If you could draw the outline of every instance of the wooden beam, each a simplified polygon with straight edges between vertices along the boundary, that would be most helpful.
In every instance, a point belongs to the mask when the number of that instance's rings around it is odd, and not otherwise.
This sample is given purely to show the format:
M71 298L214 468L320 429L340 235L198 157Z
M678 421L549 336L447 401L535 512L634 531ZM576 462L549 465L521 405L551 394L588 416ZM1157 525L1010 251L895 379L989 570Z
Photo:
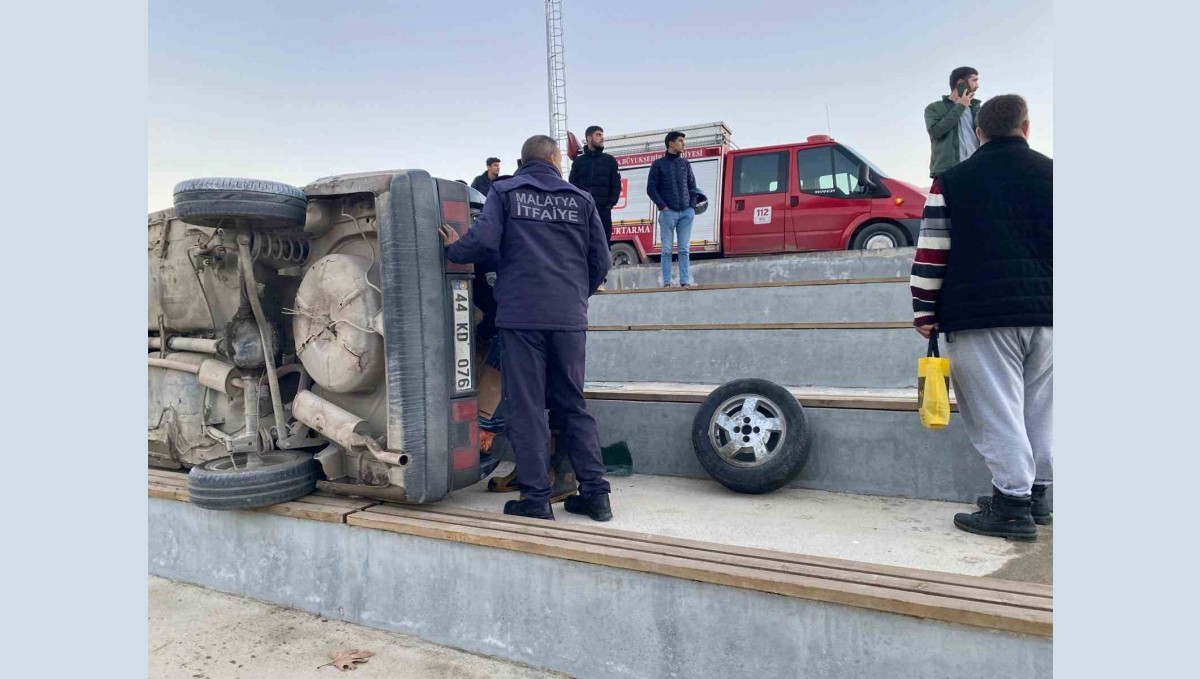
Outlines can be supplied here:
M588 325L588 332L658 331L737 330L839 330L904 329L913 329L912 321L878 321L874 322L809 322L787 323L722 323L700 324L652 324L630 325Z
M787 386L803 407L917 412L917 393L915 389L879 389ZM608 400L679 403L700 403L720 385L708 384L653 382L590 382L585 384L585 398L595 400ZM958 412L957 401L951 398L951 411Z

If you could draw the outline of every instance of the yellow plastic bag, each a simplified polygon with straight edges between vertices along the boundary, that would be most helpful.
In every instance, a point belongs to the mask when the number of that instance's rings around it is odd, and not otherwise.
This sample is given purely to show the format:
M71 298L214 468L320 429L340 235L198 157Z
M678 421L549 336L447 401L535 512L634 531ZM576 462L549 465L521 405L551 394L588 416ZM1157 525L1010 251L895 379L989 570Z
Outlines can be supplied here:
M949 398L950 378L950 359L940 357L938 347L938 334L935 330L930 336L927 357L918 359L918 406L921 423L926 428L937 430L947 426L950 419L950 402Z

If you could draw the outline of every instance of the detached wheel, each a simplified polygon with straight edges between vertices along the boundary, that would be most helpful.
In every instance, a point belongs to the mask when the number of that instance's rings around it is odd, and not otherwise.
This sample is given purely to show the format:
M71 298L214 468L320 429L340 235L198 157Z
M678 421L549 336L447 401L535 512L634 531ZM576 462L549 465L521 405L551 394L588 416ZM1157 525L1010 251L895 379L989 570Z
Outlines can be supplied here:
M316 489L316 481L322 477L319 464L310 454L288 451L271 451L260 455L238 453L209 461L192 468L188 475L190 502L205 509L220 510L247 509L272 505L293 500L311 493Z
M773 491L785 485L797 476L807 461L811 435L805 412L793 395L780 385L761 379L740 379L729 382L715 390L704 400L693 422L692 440L699 462L714 479L729 489L742 493L759 494Z
M634 265L639 263L639 259L635 248L631 245L627 243L617 243L612 246L610 250L611 256L611 264L612 268Z
M868 250L903 247L907 245L907 238L905 234L898 226L888 223L875 223L864 227L854 238L851 249L858 250Z
M174 187L175 216L186 223L209 227L232 227L236 225L255 231L299 228L305 224L307 200L303 191L296 187L276 182L237 178L200 178L182 181Z

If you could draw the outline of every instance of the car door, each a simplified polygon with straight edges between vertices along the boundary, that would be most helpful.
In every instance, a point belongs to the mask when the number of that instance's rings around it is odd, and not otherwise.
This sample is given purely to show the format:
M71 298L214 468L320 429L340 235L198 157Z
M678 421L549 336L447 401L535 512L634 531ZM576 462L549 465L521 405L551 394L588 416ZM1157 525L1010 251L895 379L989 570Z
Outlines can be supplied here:
M788 222L787 211L789 188L789 151L775 151L739 153L733 155L730 171L729 217L725 227L728 233L727 252L731 254L781 252L788 248L786 238Z
M812 147L803 147L795 152L798 183L793 209L789 211L789 239L796 250L842 250L841 238L847 227L872 210L872 195L858 189L858 161L834 144Z

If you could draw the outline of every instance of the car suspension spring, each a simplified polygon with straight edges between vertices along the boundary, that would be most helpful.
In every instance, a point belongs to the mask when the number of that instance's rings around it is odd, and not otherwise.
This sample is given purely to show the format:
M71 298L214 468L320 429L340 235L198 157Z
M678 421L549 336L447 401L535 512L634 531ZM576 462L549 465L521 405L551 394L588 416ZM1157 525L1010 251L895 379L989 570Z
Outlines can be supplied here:
M309 242L299 238L290 238L269 234L255 233L253 239L251 253L254 260L278 267L301 266L306 262L309 254Z

